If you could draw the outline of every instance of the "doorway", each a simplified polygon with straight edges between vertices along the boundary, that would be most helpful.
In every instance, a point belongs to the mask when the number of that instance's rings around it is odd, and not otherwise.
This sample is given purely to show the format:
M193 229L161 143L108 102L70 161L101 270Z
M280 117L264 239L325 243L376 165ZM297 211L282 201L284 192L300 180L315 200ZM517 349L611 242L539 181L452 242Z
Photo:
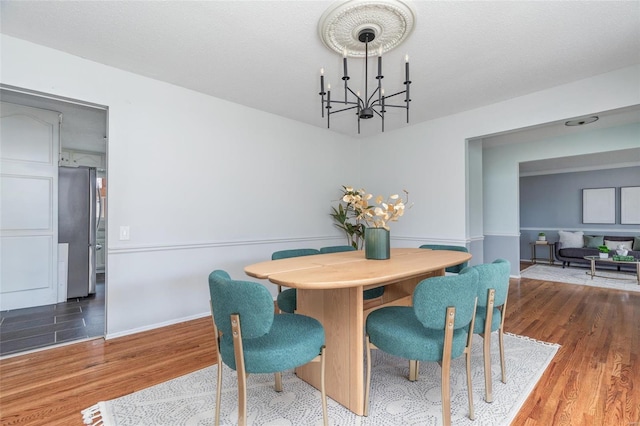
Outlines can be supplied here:
M34 302L33 306L23 303L8 308L4 305L0 314L0 356L12 355L56 345L105 335L107 240L107 226L106 208L108 181L107 158L107 129L108 111L106 107L75 100L56 97L4 85L0 85L0 101L5 105L30 108L34 111L53 112L61 117L59 128L59 145L52 153L55 176L49 177L53 202L48 203L55 212L51 216L53 247L48 252L56 250L57 261L51 264L49 274L56 285L57 294L51 303ZM64 245L58 238L58 219L65 219L65 213L58 209L58 171L63 168L69 170L90 169L94 171L91 183L95 190L95 203L91 214L95 216L92 225L95 235L90 244L92 276L95 280L86 294L67 294L69 266L62 263L65 259ZM10 282L3 273L0 291L6 291ZM22 263L29 264L31 259L21 259ZM8 235L3 223L3 237ZM3 181L8 177L3 169ZM7 199L3 193L3 203ZM2 263L8 260L3 257Z

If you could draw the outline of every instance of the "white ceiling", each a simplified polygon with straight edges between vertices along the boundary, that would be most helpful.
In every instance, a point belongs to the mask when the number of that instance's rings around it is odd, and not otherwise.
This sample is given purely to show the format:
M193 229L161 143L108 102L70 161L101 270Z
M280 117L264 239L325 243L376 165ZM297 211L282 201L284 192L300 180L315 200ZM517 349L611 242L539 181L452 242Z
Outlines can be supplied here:
M327 122L320 117L319 69L324 66L327 81L338 87L341 58L322 44L317 31L318 20L333 1L0 1L0 32L102 63L319 127L325 127ZM384 56L384 82L388 92L402 89L404 54L409 53L411 60L411 124L417 123L516 97L565 83L640 63L640 1L412 1L417 16L416 27L406 42ZM356 136L356 118L349 113L332 115L332 130ZM386 131L406 125L403 110L390 110L385 121ZM379 133L379 118L362 123L362 136ZM349 70L363 69L362 60L351 59Z

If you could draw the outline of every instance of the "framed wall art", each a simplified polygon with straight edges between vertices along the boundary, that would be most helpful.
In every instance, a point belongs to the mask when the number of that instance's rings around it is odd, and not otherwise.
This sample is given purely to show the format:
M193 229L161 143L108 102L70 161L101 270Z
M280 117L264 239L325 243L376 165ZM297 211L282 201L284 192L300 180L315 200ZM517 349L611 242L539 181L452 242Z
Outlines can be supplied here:
M582 189L583 215L583 223L588 224L616 224L615 209L615 188L610 188Z
M640 186L635 186L633 187L622 187L620 192L621 220L621 224L640 224Z

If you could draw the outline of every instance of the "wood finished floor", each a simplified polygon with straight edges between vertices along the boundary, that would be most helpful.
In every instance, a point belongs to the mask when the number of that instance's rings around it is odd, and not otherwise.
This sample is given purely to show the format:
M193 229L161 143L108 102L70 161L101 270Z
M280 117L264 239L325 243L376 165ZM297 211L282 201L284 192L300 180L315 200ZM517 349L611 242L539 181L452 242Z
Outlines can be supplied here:
M526 279L511 281L505 329L509 332L563 345L514 420L513 425L543 425L640 426L640 293L635 293ZM82 425L81 410L99 401L115 398L214 364L213 330L210 319L206 318L107 341L99 339L0 360L0 415L2 425Z

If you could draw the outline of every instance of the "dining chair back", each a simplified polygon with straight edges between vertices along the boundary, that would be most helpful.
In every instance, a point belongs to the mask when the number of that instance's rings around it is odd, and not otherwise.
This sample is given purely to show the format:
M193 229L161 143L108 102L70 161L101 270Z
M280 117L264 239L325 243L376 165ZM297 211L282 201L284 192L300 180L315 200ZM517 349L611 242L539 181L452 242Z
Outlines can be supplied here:
M209 286L218 360L218 367L215 420L215 424L219 426L223 363L237 372L238 388L238 425L245 425L247 420L247 374L252 373L275 373L275 391L282 391L282 383L281 372L315 361L321 363L321 398L324 424L328 425L326 395L324 386L325 354L325 335L323 326L315 319L304 315L292 314L274 315L272 296L263 285L257 282L234 280L224 270L215 270L209 274Z
M354 247L349 245L339 245L335 246L329 246L320 248L320 253L323 254L339 252L356 251L358 250Z
M491 356L491 333L498 330L499 347L501 367L502 382L506 384L506 372L504 354L504 323L508 294L510 270L510 262L504 259L498 259L489 264L481 264L471 267L478 272L478 307L476 313L474 333L483 336L483 348L485 383L485 401L493 402L492 389Z
M368 415L371 378L371 350L376 348L395 356L409 360L409 380L414 381L418 379L419 361L437 362L441 364L442 384L441 388L443 423L450 426L451 415L450 402L450 368L451 360L465 354L466 359L469 418L474 419L470 356L477 296L478 273L470 268L465 268L457 275L434 277L423 280L416 287L413 294L413 306L393 306L381 308L370 313L366 320L367 374L365 393L365 415Z
M453 251L468 252L467 248L463 246L448 245L430 244L424 244L418 248L437 250L448 250ZM468 266L468 262L463 262L463 263L456 265L451 266L446 268L444 272L454 273L458 273L462 270Z
M290 288L282 290L282 286L278 285L277 305L280 312L293 313L295 312L297 304L297 294L296 289ZM276 260L294 257L306 256L320 254L320 250L309 248L301 248L299 249L290 249L278 251L272 253L272 260Z

